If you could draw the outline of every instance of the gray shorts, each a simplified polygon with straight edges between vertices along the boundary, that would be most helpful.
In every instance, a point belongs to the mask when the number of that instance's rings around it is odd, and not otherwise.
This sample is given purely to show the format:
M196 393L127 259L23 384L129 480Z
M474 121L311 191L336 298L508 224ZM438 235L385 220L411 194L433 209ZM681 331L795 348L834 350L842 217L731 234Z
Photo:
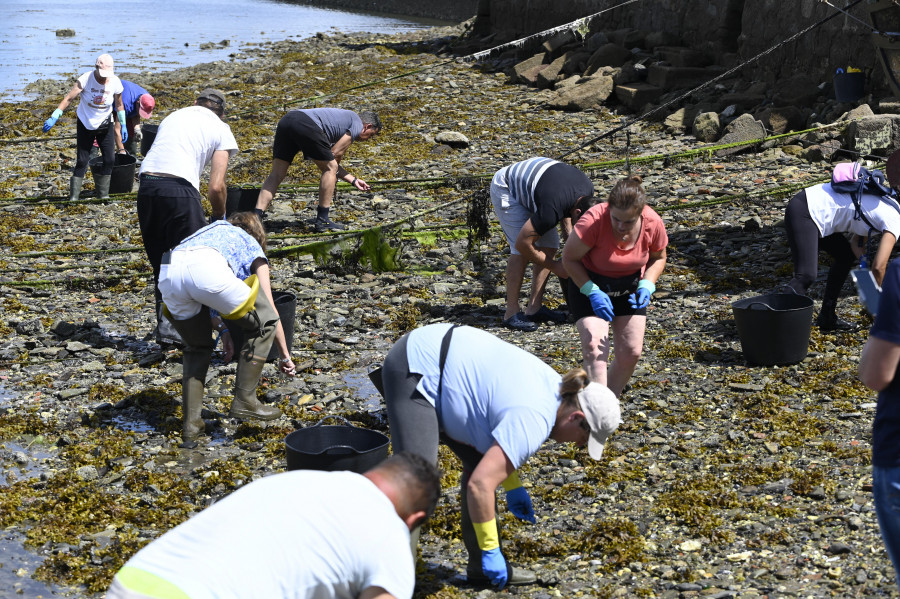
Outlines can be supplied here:
M517 202L511 201L508 188L496 184L492 181L490 188L491 198L497 218L505 235L512 254L517 255L521 253L514 248L516 240L522 228L532 215L526 208ZM558 249L560 245L559 235L556 226L548 231L536 241L534 245L539 248Z

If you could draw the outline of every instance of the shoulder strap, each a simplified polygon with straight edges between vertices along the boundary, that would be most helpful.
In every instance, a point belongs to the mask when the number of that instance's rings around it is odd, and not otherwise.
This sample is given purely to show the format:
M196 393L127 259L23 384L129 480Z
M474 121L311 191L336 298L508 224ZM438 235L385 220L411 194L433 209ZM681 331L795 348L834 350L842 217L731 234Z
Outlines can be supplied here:
M458 324L453 324L446 332L442 340L439 358L439 373L438 400L439 402L442 394L442 387L444 367L449 349L450 342L453 334L453 330L459 326Z

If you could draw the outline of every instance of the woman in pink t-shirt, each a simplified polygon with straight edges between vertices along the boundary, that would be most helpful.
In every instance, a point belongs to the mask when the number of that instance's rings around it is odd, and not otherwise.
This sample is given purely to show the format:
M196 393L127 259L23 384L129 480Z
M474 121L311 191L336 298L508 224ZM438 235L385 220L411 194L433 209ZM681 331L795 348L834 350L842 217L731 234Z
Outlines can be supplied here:
M603 383L619 397L641 356L646 322L646 308L655 289L655 283L665 267L668 238L661 217L646 204L647 200L639 175L618 181L612 190L606 203L596 205L581 216L564 248L563 263L570 276L568 297L569 311L577 319L576 326L581 339L584 367L593 381ZM616 340L615 360L608 365L610 350L610 324Z

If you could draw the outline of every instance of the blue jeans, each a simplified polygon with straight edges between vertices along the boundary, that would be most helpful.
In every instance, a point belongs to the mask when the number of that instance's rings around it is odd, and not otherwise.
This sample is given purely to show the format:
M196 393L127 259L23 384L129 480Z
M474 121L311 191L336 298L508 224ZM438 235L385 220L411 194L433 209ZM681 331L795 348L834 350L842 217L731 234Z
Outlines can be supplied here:
M874 466L873 471L873 493L878 521L887 552L893 564L898 585L900 585L900 540L900 467L882 467Z

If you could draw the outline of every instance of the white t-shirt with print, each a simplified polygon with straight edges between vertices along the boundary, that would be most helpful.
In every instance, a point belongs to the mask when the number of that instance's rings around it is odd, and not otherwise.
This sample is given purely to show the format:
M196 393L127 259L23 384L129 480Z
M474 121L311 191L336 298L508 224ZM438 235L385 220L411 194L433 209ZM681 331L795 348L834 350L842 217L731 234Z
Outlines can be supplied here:
M862 218L856 218L856 209L851 195L835 191L830 183L826 183L806 188L807 202L811 218L818 227L823 238L835 233L852 233L862 236L869 235L869 225ZM896 201L883 200L879 196L863 193L860 199L861 208L867 220L876 228L878 233L889 232L900 240L900 208Z
M123 92L123 86L120 79L115 76L107 77L104 84L99 83L94 76L95 72L93 70L82 75L77 79L82 88L80 99L76 112L79 119L85 127L91 130L95 130L104 124L113 110L115 95Z
M141 165L141 173L162 173L179 177L186 180L199 190L200 178L205 167L210 162L215 151L228 151L231 157L238 151L238 146L229 126L208 108L201 106L192 106L172 112L161 122L152 146Z

